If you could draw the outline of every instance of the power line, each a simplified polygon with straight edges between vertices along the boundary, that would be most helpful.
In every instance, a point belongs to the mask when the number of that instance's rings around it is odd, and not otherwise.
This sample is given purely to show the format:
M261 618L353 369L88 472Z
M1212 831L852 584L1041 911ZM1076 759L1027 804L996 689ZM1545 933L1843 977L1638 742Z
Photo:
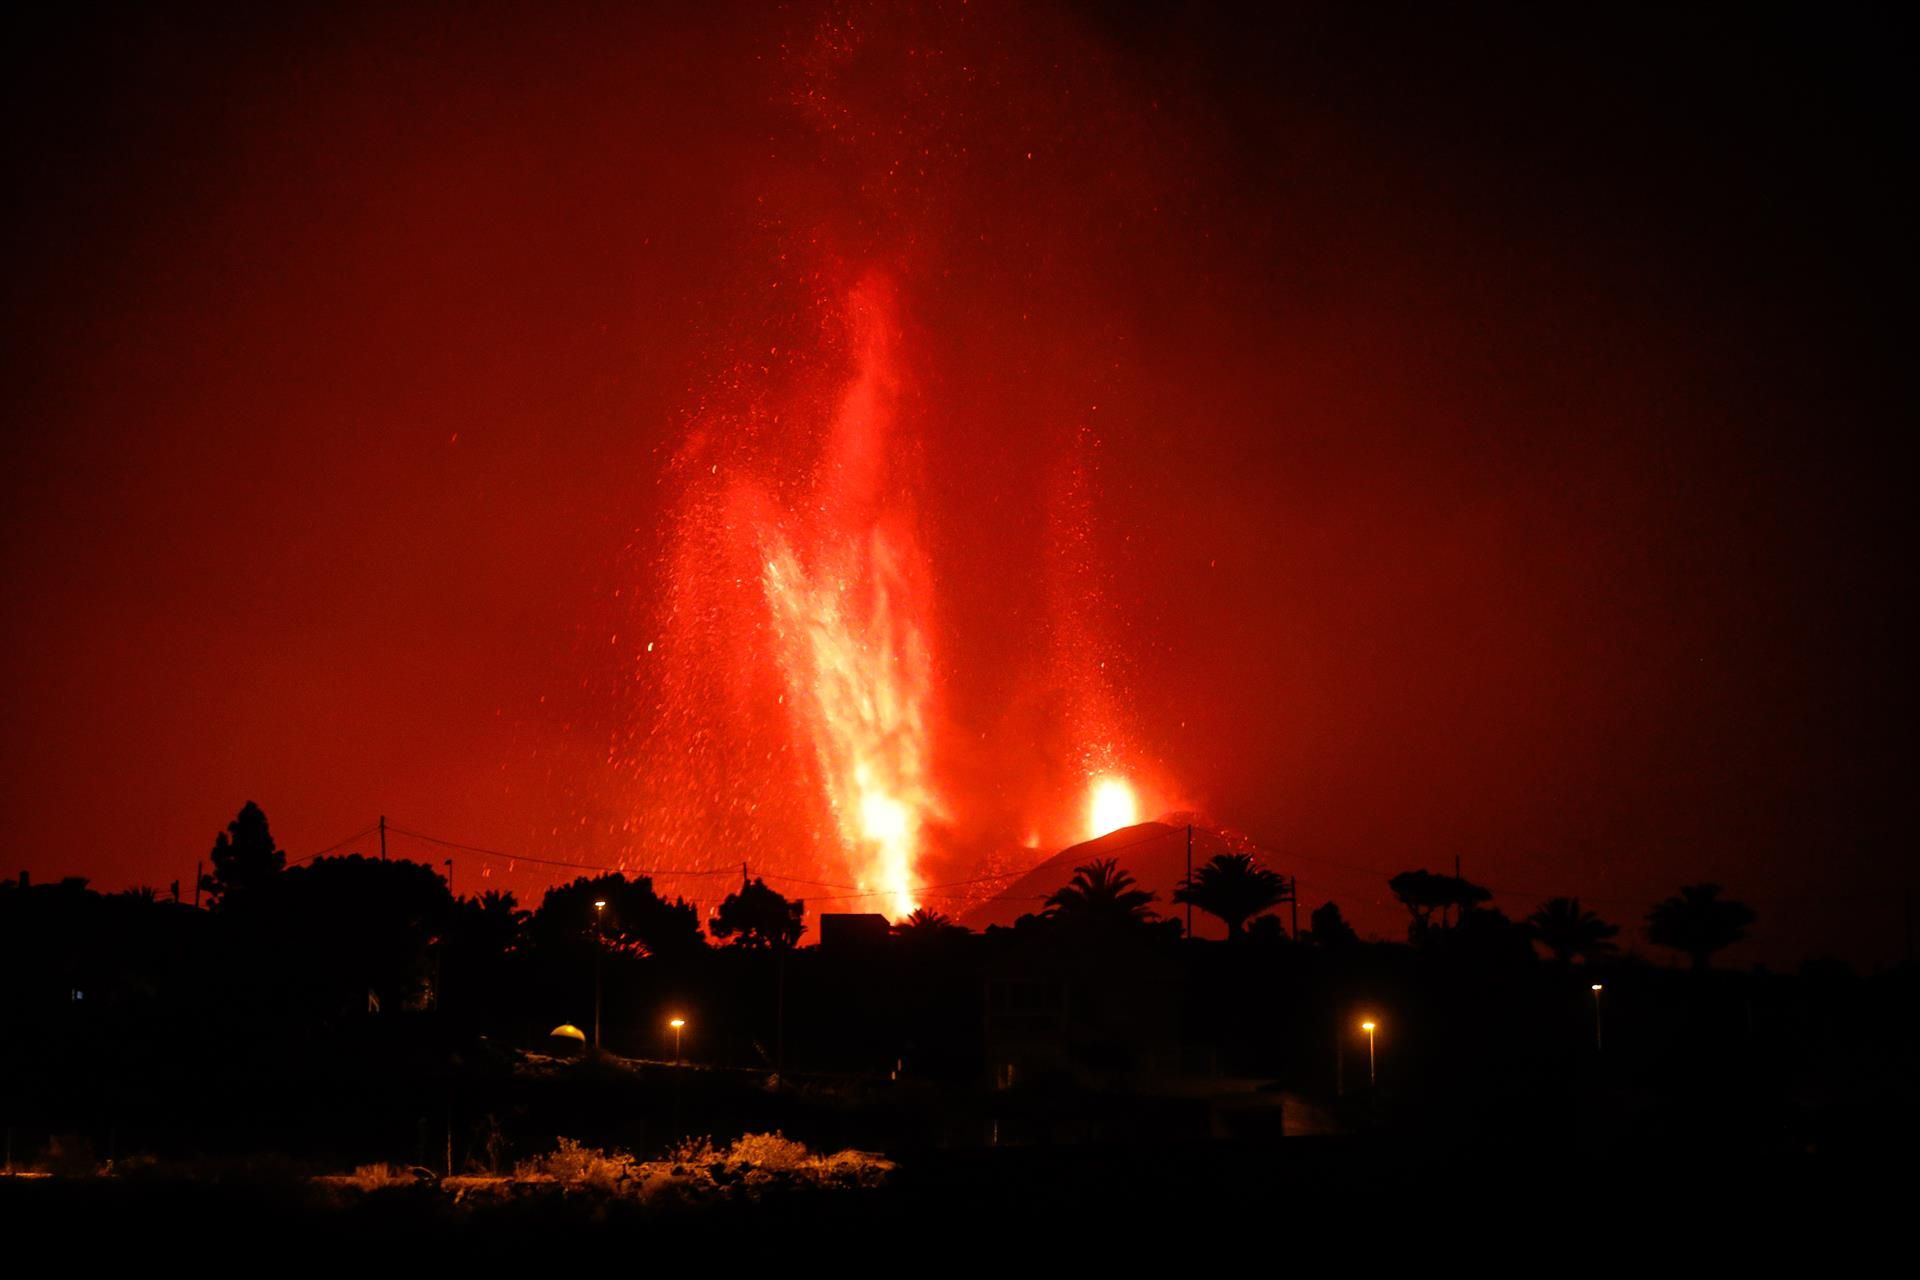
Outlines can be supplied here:
M439 846L487 857L534 864L613 873L646 875L652 878L727 876L733 874L731 868L696 870L666 869L644 870L625 866L546 858L471 845L449 840L395 825L389 821L387 831ZM892 890L865 890L854 884L821 881L769 871L760 878L846 892L815 899L821 901L836 901L846 898L883 896ZM923 886L916 893L926 893L1022 877L1028 871L1000 873ZM1125 848L1148 839L1160 838L1162 832L1150 834L1114 847ZM375 828L369 827L341 844L370 833ZM951 894L945 896L964 897L972 895Z
M478 855L516 862L522 861L540 865L623 874L641 874L654 878L677 877L706 877L731 874L730 869L700 870L675 870L671 869L639 870L620 866L553 859L514 853L454 842L389 824L388 831L443 847L451 848Z
M287 863L286 866L296 866L316 859L372 834L376 828L373 824L320 850Z

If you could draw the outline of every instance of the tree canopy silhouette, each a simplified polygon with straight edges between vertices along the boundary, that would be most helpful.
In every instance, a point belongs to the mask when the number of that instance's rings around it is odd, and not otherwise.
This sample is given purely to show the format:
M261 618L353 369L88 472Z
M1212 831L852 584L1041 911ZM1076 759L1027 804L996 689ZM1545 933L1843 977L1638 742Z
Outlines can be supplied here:
M1174 892L1173 902L1193 905L1225 923L1229 942L1244 938L1246 921L1268 910L1286 898L1287 882L1284 876L1257 865L1249 853L1223 853L1209 860Z
M376 992L387 1009L424 1007L436 998L435 968L429 954L443 936L452 917L452 900L443 878L433 867L403 859L385 860L355 854L339 857L323 857L285 872L270 891L268 913L280 947L294 971L303 974L311 987L357 1006L368 992Z
M1546 947L1558 963L1569 964L1576 958L1591 961L1612 953L1617 949L1612 940L1619 932L1619 926L1608 923L1592 912L1583 910L1579 898L1557 897L1545 902L1528 917L1526 923L1534 939Z
M1440 914L1442 927L1449 926L1455 916L1491 899L1491 891L1460 877L1444 875L1422 870L1411 870L1396 875L1389 882L1389 888L1411 913L1410 938L1417 939L1426 933L1437 910Z
M745 948L786 950L796 946L804 930L804 901L787 899L758 879L744 882L740 890L724 899L708 927L716 938L733 940L731 945Z
M513 892L488 889L476 898L464 898L457 901L456 931L476 948L500 954L511 952L520 943L523 932L532 913L519 907Z
M1123 927L1149 924L1155 921L1156 913L1150 908L1155 894L1137 888L1132 874L1118 868L1117 859L1105 858L1077 867L1070 882L1053 893L1046 901L1043 917L1061 923L1113 927Z
M598 931L604 945L617 952L645 955L680 955L706 946L696 908L682 899L669 902L656 893L650 877L612 872L578 879L547 891L528 925L529 935L540 945L563 950ZM602 910L592 906L597 900L607 904Z
M1337 904L1331 900L1312 910L1309 923L1311 942L1323 947L1338 948L1358 943L1358 935L1347 922Z
M519 907L513 893L488 889L478 896L455 900L443 953L442 1007L451 1006L466 1013L483 1013L491 999L510 984L510 975L523 950L531 913Z
M1756 917L1752 909L1744 903L1721 897L1722 887L1711 882L1683 887L1678 894L1656 905L1647 916L1648 938L1656 944L1688 954L1694 969L1708 969L1713 953L1742 940Z
M202 876L201 886L209 895L209 906L215 909L233 909L244 905L257 898L285 866L285 853L275 846L265 814L255 802L249 800L223 833L218 836L210 854L213 869Z
M893 927L894 935L910 943L928 943L964 936L968 930L940 912L921 907L914 910L905 921Z
M1534 936L1528 925L1513 920L1498 908L1475 906L1461 911L1453 926L1430 937L1428 941L1441 944L1449 955L1489 966L1517 969L1537 964L1538 956L1533 944Z

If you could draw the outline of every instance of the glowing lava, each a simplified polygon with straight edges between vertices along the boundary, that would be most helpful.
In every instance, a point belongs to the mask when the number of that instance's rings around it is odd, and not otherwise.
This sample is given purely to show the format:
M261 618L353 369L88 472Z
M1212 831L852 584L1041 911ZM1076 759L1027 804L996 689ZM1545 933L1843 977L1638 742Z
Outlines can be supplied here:
M927 712L932 690L926 619L931 596L911 515L884 486L898 383L893 297L883 281L871 277L854 290L848 308L856 370L835 411L810 500L786 519L765 519L758 529L774 659L787 689L783 699L795 734L810 751L856 885L886 914L902 918L915 908L916 862L924 820L939 809L930 781Z
M1094 780L1090 798L1088 838L1093 839L1125 827L1134 825L1139 821L1137 800L1133 790L1126 780L1112 777L1101 777Z
M752 234L692 322L714 339L689 379L685 428L661 475L656 531L636 527L635 550L656 546L633 669L631 721L617 727L610 761L632 775L610 818L633 864L709 909L746 871L819 914L876 910L898 919L922 902L956 917L1058 848L1136 821L1169 793L1169 776L1134 733L1128 648L1111 631L1126 540L1104 537L1099 425L1130 419L1103 406L1128 340L1096 305L1116 257L1065 229L1078 223L1021 203L1040 167L1008 163L1034 121L1064 155L1095 136L1055 123L1062 101L1050 83L1032 101L979 79L974 49L1025 59L995 26L933 16L942 52L930 58L917 7L872 6L871 21L836 17L795 46L783 74L798 114L754 148ZM1026 324L1034 298L1058 292L1057 329ZM980 236L986 221L1008 216L1018 230L1007 246ZM1010 245L1063 265L1036 277Z
M1090 466L1079 458L1048 534L1072 550L1052 552L1047 678L1059 690L1057 722L1043 722L1037 745L998 757L1007 771L1033 770L1047 781L1033 810L994 809L997 778L979 767L978 747L959 738L938 680L936 583L918 518L924 403L910 393L896 286L877 269L820 300L821 368L770 390L744 410L720 410L698 423L674 468L688 492L669 574L658 660L657 721L642 773L659 806L639 823L649 858L699 865L698 877L744 862L816 911L879 911L896 920L909 915L942 877L986 884L983 868L1018 870L1022 851L1075 840L1084 821L1093 837L1139 822L1139 797L1123 765L1125 736L1105 644L1094 624L1105 574L1088 547ZM1091 778L1090 808L1076 813L1071 787ZM959 836L950 800L969 824L971 844ZM717 882L689 879L689 890L710 893Z

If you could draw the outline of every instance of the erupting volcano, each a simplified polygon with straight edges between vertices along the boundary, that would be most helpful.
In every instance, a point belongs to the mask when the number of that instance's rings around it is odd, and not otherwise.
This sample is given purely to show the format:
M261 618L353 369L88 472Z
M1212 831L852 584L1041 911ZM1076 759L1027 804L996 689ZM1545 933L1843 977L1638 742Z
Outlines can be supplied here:
M697 421L668 474L687 487L667 576L663 634L641 656L660 666L653 729L637 763L655 804L650 843L710 868L741 863L793 883L840 891L809 898L903 918L921 904L934 870L986 886L985 868L1020 868L1013 851L1088 834L1031 814L1024 840L1013 827L966 842L947 825L957 800L940 775L942 742L956 732L944 718L938 689L936 575L921 535L915 501L922 481L897 289L885 273L869 271L819 306L821 359L787 379L777 397L713 412ZM1116 753L1111 725L1082 726L1099 739L1070 753L1085 764L1089 834L1098 835L1139 820L1133 785L1110 770ZM1110 699L1071 695L1063 700L1073 714ZM1023 760L1015 769L1060 765L1071 776L1075 763ZM990 892L989 886L943 897L966 902ZM1056 654L1050 670L1058 677L1073 665Z
M1111 261L1099 248L1062 235L1060 210L1025 212L1028 192L1080 192L1032 165L1037 139L1107 157L1101 187L1137 191L1141 171L1110 137L1062 108L1078 91L1120 102L1090 62L1079 86L981 72L974 53L1019 59L993 26L956 14L936 47L919 21L827 23L784 53L787 118L773 138L727 300L701 320L711 361L692 370L691 409L661 477L666 518L640 540L658 548L634 594L642 603L632 733L615 752L633 780L623 865L654 873L664 889L712 905L722 870L766 877L816 910L961 912L1056 849L1134 823L1175 799L1138 745L1124 688L1128 663L1111 630L1113 571L1100 530L1098 410L1126 341L1097 299ZM1051 244L1042 276L984 230L1027 222ZM1028 323L1043 305L1056 313L1048 327Z

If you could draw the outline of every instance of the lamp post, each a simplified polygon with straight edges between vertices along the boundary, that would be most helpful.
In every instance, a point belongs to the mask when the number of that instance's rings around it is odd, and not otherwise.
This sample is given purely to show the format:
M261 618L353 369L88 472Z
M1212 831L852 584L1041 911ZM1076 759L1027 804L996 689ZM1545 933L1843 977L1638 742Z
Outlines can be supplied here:
M669 1025L673 1029L675 1037L675 1062L676 1066L680 1065L682 1060L682 1054L681 1050L683 1029L686 1024L684 1018L676 1017L671 1019Z
M1361 1029L1367 1033L1369 1044L1369 1084L1370 1090L1377 1086L1377 1064L1375 1042L1376 1022L1370 1019L1362 1022Z
M1601 1052L1603 1048L1602 1031L1602 1000L1603 984L1593 983L1591 987L1594 1004L1594 1028L1596 1052Z
M601 1047L602 969L602 923L606 900L596 900L593 904L595 910L594 923L594 1022L593 1045L597 1054Z

